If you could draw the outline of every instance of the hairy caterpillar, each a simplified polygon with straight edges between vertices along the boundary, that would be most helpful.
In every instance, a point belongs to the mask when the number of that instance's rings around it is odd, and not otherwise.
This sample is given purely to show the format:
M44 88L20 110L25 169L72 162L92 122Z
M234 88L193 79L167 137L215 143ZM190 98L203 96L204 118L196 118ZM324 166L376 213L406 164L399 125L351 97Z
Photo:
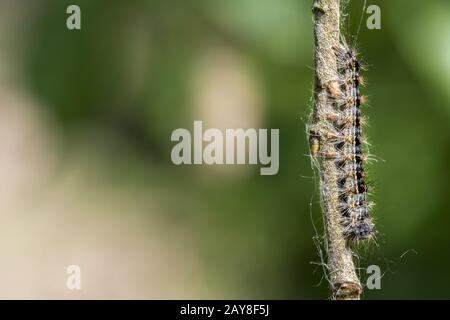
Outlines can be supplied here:
M359 87L364 84L363 79L360 75L360 64L356 57L355 52L346 45L341 45L334 48L338 64L339 84L341 91L341 95L336 98L338 111L342 111L334 124L339 133L341 138L336 144L336 153L339 155L336 159L336 164L340 170L341 175L339 181L340 198L341 202L340 207L342 215L342 224L344 228L344 234L346 238L352 241L358 241L370 238L374 235L374 225L369 213L371 205L367 198L368 187L366 181L366 173L363 167L365 156L363 150L363 146L366 142L363 136L362 127L365 121L361 114L361 106L365 101L364 96L360 95Z
M363 146L367 143L363 135L362 128L366 121L361 112L361 106L365 101L364 96L360 94L359 87L365 84L360 74L360 64L354 51L345 44L340 44L333 48L336 58L338 69L338 80L328 83L327 90L331 104L324 115L319 115L320 118L324 118L327 123L325 133L320 134L314 126L310 126L310 135L309 139L311 155L314 157L318 156L333 160L338 170L338 184L336 188L339 195L339 209L341 213L341 221L345 238L353 243L362 240L372 238L375 234L373 221L370 215L370 209L372 205L367 198L368 187L366 181L366 173L362 165L366 159ZM320 137L333 142L334 150L320 151Z

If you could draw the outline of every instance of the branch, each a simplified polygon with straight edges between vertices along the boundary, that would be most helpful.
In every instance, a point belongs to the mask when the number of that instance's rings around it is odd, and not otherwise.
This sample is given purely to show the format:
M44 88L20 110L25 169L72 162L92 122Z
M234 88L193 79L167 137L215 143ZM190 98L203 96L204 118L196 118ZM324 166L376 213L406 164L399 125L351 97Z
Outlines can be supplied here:
M329 93L336 89L338 76L336 56L332 48L339 43L340 9L340 0L315 0L313 5L315 44L315 96L313 118L310 128L314 128L314 134L320 142L321 154L333 153L335 149L334 143L328 138L332 132L332 125L327 119L333 112L335 105ZM326 230L329 277L333 299L359 299L362 291L361 285L356 274L352 257L352 252L345 239L340 221L341 215L339 208L338 171L334 160L323 157L320 164L321 180L321 196Z

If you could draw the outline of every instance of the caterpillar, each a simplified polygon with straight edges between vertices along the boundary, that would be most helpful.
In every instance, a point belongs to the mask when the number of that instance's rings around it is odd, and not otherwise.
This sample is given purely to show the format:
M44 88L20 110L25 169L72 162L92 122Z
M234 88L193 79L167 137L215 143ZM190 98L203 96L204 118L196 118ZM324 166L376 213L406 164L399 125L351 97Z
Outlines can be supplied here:
M367 142L363 134L363 128L366 121L365 117L361 114L361 107L365 102L365 98L360 92L360 87L364 85L364 80L360 73L361 67L354 51L344 43L332 48L336 57L338 72L338 81L332 81L327 85L330 107L326 110L326 114L315 115L319 118L324 118L327 124L325 131L314 125L310 125L309 134L310 151L313 158L320 157L333 160L338 172L338 182L336 187L339 199L339 207L344 236L350 243L372 238L375 233L374 224L370 215L372 204L368 199L368 187L366 181L366 172L364 168L365 157L364 146ZM320 150L320 138L333 142L334 150Z
M333 48L337 59L339 79L338 83L340 90L335 99L338 112L334 125L338 134L336 141L336 164L340 173L338 185L343 228L345 237L349 240L355 242L373 237L374 233L374 224L370 215L370 209L372 205L367 199L368 187L366 181L366 173L363 164L366 159L362 146L367 143L361 131L366 119L361 115L361 107L365 102L364 96L360 94L359 88L365 83L360 74L361 67L354 51L345 44L342 44Z

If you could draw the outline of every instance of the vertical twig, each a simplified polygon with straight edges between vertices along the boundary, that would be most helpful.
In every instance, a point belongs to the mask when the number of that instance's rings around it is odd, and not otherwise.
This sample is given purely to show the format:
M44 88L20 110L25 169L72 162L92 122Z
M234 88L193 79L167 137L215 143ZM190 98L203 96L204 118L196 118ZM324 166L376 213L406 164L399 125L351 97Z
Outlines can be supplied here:
M332 48L339 43L340 9L340 0L315 0L313 5L315 44L315 95L313 121L311 126L320 142L321 154L333 153L335 149L333 142L327 138L332 131L332 127L326 117L333 113L335 106L329 94L336 87L338 78L336 57ZM359 299L362 289L358 278L356 274L352 257L352 252L345 239L340 221L338 181L338 170L334 160L323 157L320 164L321 180L321 194L324 218L326 226L328 266L331 289L333 299Z

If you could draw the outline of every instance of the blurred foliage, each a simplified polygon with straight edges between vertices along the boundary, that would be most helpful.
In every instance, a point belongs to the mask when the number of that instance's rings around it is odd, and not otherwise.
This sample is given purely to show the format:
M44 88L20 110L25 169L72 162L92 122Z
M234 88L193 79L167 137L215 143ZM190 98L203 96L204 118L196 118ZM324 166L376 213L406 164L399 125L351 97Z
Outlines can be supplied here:
M309 113L313 74L313 54L311 2L302 0L230 0L66 1L41 0L37 17L30 21L30 31L23 40L28 45L23 57L26 78L35 95L59 122L67 144L76 136L89 137L94 131L106 132L104 142L114 145L114 153L104 159L115 166L118 184L126 172L135 172L132 178L151 186L171 215L166 218L183 225L195 236L202 256L205 282L224 293L216 298L323 298L328 295L325 280L321 284L322 270L310 262L320 262L313 240L314 233L310 216L320 231L321 219L317 192L307 153L305 126ZM450 239L449 226L450 134L449 126L450 106L450 3L446 1L391 1L369 0L368 4L379 4L382 15L382 30L367 30L364 19L356 44L368 68L365 74L369 83L364 90L371 105L364 111L370 116L369 139L373 143L372 151L381 161L369 165L369 173L375 181L375 215L379 232L377 243L361 249L359 265L379 264L383 271L382 290L366 290L365 298L450 298L449 254L446 246ZM177 167L170 163L170 134L176 127L192 128L191 75L194 63L208 47L216 43L236 52L252 65L253 75L261 85L264 98L264 121L260 127L280 129L280 171L276 177L259 176L256 168L249 168L250 174L236 178L216 174L207 168ZM352 42L362 13L362 1L349 1L345 35ZM82 32L72 32L65 28L65 9L70 4L79 4L82 9Z

